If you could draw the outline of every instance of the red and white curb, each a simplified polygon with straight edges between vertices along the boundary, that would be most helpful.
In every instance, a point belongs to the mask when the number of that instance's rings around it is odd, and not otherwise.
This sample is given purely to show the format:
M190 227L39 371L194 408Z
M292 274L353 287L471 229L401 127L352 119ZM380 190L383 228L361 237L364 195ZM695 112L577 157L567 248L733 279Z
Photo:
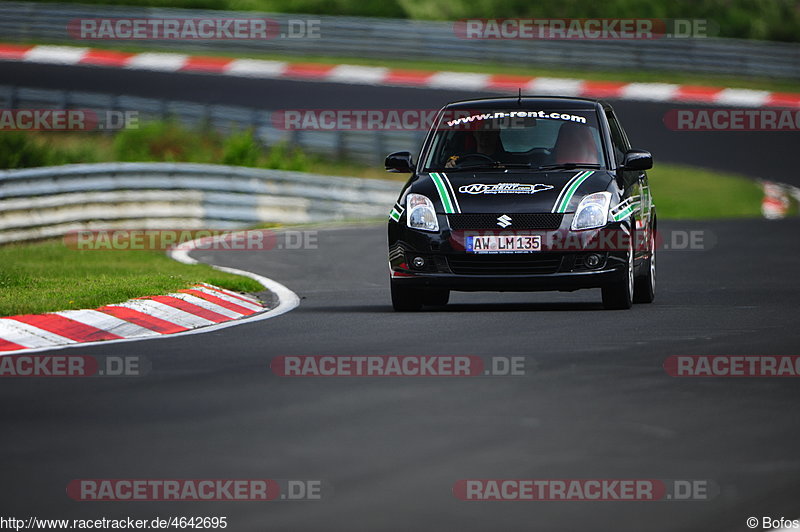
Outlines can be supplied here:
M81 346L91 343L112 343L209 332L247 322L271 318L289 311L299 305L299 297L281 284L252 272L211 265L216 269L254 279L277 297L277 306L268 309L256 298L203 283L171 294L135 299L94 309L64 311L34 315L20 315L0 318L0 355L22 352L31 352ZM187 255L199 242L192 240L169 252L172 258L186 264L198 263Z
M800 206L800 188L791 185L769 181L760 181L764 195L762 201L761 208L763 217L767 219L780 219L784 218L788 215L791 208L792 202L790 198L793 198L796 204Z
M164 72L187 72L267 79L290 79L371 85L404 86L408 87L497 91L516 91L520 89L527 94L556 94L566 96L664 102L699 103L744 107L800 108L800 93L783 93L758 90L658 83L630 83L498 74L410 70L342 64L338 65L235 58L209 57L170 53L141 53L137 54L80 47L41 45L28 46L0 44L0 60L65 65L84 65Z

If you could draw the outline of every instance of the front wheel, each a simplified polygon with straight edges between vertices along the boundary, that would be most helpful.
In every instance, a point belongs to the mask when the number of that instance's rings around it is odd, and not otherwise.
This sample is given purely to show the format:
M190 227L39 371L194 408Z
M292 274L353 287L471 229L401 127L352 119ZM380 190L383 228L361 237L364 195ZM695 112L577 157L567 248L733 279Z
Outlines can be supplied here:
M419 290L408 287L399 286L396 282L391 282L391 294L392 304L395 311L408 312L412 312L422 310L424 294Z
M634 303L652 303L655 297L656 283L656 260L655 237L652 231L649 246L649 258L644 266L646 273L636 280L634 288Z
M632 308L634 289L634 254L632 244L630 244L627 254L627 266L624 279L607 285L602 287L602 301L605 308L609 310L623 310Z

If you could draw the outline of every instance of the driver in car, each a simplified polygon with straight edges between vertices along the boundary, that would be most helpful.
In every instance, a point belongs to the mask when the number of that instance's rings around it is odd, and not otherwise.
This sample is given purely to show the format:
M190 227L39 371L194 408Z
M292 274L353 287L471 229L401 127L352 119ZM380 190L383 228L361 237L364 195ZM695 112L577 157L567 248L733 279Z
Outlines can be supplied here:
M475 142L475 148L468 152L464 152L460 154L454 154L449 157L445 165L446 168L453 168L457 165L460 158L468 156L472 154L479 154L484 155L498 162L508 154L502 144L499 130L493 129L482 129L470 132Z

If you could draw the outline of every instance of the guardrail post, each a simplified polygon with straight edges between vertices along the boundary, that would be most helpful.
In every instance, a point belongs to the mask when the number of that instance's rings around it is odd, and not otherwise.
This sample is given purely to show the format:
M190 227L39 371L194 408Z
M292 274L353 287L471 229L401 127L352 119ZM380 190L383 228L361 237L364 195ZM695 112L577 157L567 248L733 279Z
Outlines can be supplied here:
M70 94L68 89L64 89L61 93L60 104L61 109L69 109L70 98L69 96Z
M334 134L335 134L335 155L338 160L343 160L346 156L346 139L343 131L337 129Z
M168 108L169 104L167 100L165 99L161 99L160 102L160 109L161 121L165 121L167 119L168 115Z
M375 133L374 140L375 148L373 156L374 164L378 165L382 165L386 154L384 132L381 130L377 130Z
M16 109L18 106L18 86L12 86L9 95L9 100L8 105L10 109Z
M212 112L213 104L204 104L202 114L200 127L203 129L213 127L212 122L213 110Z

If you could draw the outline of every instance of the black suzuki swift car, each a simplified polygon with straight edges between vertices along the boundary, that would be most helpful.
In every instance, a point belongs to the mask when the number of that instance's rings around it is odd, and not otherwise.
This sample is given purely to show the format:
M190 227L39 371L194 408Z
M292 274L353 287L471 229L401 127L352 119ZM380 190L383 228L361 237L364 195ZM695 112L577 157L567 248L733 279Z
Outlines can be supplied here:
M417 164L409 152L392 153L384 162L388 171L412 173L390 215L388 235L391 293L394 310L415 311L426 305L446 305L451 291L526 291L601 288L603 305L610 309L628 309L633 302L652 303L655 292L655 246L656 214L645 171L653 166L650 152L633 149L611 106L602 101L557 97L519 97L462 101L448 104L438 114L422 146Z

